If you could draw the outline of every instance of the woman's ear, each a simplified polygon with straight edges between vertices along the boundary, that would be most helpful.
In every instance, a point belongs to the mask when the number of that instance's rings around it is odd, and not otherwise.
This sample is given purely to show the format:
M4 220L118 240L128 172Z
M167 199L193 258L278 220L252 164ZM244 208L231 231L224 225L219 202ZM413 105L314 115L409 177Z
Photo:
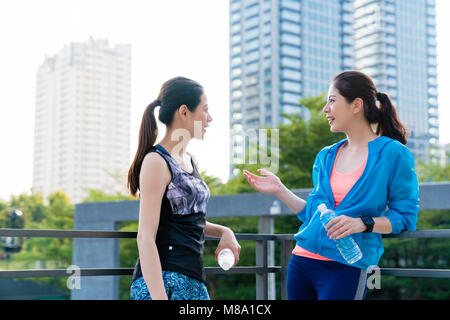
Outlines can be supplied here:
M356 98L353 102L353 104L352 109L354 114L356 114L362 111L363 111L364 103L362 99L360 98Z
M187 106L185 104L181 105L178 109L178 113L180 117L181 120L186 120L188 115L187 115L189 110Z

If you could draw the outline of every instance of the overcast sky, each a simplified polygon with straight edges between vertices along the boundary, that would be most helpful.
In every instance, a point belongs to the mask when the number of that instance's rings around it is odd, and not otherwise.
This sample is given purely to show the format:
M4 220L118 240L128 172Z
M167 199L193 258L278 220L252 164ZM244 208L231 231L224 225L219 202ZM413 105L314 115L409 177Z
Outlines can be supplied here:
M43 62L46 55L55 55L66 43L87 41L90 36L109 39L110 43L130 43L132 47L131 158L136 150L139 125L145 106L156 98L162 83L169 78L179 75L194 79L204 86L213 119L204 141L193 140L188 148L199 159L200 169L225 181L228 177L229 151L228 113L229 103L229 80L228 0L153 0L149 1L135 0L52 0L16 0L0 2L0 37L2 44L0 55L0 198L7 200L11 194L30 192L32 177L35 78L37 69ZM449 61L450 53L449 40L443 38L444 30L450 30L450 0L437 0L438 58L441 143L450 143L450 111L448 107L444 110L444 92L450 92L450 65Z

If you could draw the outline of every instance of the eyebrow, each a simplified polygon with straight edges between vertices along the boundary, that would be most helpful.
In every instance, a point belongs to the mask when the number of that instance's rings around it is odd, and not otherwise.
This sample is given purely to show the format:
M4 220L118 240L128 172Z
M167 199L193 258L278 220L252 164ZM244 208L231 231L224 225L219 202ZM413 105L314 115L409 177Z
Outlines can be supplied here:
M333 95L330 95L329 98L334 97L335 98L337 96Z

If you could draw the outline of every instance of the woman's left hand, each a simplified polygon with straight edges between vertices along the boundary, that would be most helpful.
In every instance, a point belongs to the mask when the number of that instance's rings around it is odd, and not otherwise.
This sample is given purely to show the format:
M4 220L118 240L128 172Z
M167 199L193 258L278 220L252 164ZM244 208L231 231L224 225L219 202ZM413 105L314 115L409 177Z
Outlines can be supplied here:
M340 239L345 237L351 234L356 233L362 232L366 230L366 225L362 222L361 218L354 218L344 215L340 215L330 220L328 224L326 225L325 230L327 230L327 236L331 239Z
M235 262L233 266L233 267L236 266L239 261L239 257L241 249L241 247L237 241L234 234L232 230L228 228L226 228L223 232L221 237L217 248L215 252L215 256L216 262L218 259L218 255L222 249L228 248L229 249L233 252L235 258Z

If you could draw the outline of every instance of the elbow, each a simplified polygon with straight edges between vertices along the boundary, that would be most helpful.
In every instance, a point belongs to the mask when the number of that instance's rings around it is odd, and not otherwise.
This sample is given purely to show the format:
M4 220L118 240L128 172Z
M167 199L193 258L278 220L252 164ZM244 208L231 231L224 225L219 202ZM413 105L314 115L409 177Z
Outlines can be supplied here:
M138 247L142 246L144 244L148 244L149 242L154 243L155 241L155 237L146 233L142 233L138 232L136 239Z

